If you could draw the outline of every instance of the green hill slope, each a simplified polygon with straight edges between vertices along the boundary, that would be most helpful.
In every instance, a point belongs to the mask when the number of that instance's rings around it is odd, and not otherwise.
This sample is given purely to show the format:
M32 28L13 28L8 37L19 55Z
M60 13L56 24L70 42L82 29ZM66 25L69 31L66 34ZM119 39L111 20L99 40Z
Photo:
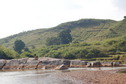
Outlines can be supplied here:
M126 31L126 21L125 19L122 21L107 20L97 19L80 19L82 20L75 21L64 23L61 24L55 27L47 29L39 29L26 32L24 32L14 35L10 36L6 38L0 39L0 45L4 45L4 46L9 48L13 48L14 41L18 39L19 39L25 42L26 46L30 48L40 48L44 46L45 46L46 40L48 38L52 37L56 37L58 33L64 29L71 29L72 32L71 32L73 39L73 43L84 42L82 41L87 42L96 41L100 40L98 41L105 39L113 38L114 37L118 37L124 35Z

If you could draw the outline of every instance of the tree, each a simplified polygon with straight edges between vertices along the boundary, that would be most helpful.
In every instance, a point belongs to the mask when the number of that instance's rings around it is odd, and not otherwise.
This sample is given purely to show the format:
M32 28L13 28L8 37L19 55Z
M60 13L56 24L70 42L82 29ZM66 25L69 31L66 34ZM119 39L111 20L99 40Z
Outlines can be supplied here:
M126 19L126 16L124 16L124 19Z
M52 37L47 39L46 41L46 45L50 46L51 45L55 45L66 44L70 44L68 43L72 42L72 37L70 33L72 31L70 29L66 29L66 30L61 31L58 35L57 37Z
M16 40L14 43L14 50L20 54L21 54L22 49L24 49L25 45L25 43L21 40Z
M70 44L68 43L72 42L72 37L70 33L72 31L70 29L66 29L62 31L61 31L58 36L60 40L60 44Z

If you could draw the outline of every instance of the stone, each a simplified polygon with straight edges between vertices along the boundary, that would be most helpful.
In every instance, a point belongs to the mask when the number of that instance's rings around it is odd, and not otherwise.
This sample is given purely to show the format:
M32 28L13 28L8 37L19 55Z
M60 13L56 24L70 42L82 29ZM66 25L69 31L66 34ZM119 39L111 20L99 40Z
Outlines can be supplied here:
M77 67L75 68L79 67L83 67L87 66L87 63L89 62L77 60L71 60L70 63L70 67Z
M98 61L94 62L91 62L93 68L94 67L101 67L102 66L101 62L96 62Z
M64 70L69 68L63 64L58 66L54 69L57 70Z
M30 58L26 61L28 62L24 64L23 69L37 69L37 67L40 62L39 60L35 60L34 58Z
M19 60L17 59L13 59L11 60L5 60L7 61L5 67L4 65L3 69L18 69L18 67L20 64Z
M102 66L105 67L112 67L113 66L112 62L101 62Z
M112 66L115 67L119 66L121 64L118 62L112 62Z
M1 69L5 66L6 62L6 60L2 59L0 61L0 69Z
M56 67L61 65L64 64L64 66L69 67L70 65L70 61L69 60L59 59L54 58L44 57L45 58L40 58L38 59L42 62L39 63L37 68L39 69L43 69L44 66L46 66L46 69L55 69Z
M96 62L91 62L87 63L87 67L101 67L102 66L101 62L100 62L94 61Z

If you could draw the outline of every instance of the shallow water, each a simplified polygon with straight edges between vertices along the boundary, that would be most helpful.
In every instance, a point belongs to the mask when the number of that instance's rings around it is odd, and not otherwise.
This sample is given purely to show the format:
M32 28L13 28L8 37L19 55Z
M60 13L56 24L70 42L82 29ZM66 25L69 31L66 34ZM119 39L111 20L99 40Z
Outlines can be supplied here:
M126 68L126 67L102 67L100 68L71 68L67 70L60 71L56 70L39 70L23 71L1 71L0 74L0 84L77 84L77 81L73 80L69 78L60 78L55 76L55 74L62 73L66 73L70 71L77 70L110 70L121 69Z

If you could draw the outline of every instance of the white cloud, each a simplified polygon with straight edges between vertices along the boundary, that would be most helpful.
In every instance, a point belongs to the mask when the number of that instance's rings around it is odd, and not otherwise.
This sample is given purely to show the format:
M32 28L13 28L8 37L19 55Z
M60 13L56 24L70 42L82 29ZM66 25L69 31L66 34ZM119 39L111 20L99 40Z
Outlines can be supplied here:
M17 33L24 31L40 28L52 27L64 22L81 19L82 18L95 18L106 19L110 19L121 20L126 12L125 10L120 10L123 9L125 5L123 6L117 5L115 1L122 1L120 0L80 0L1 0L0 3L0 31L1 29L0 37L4 37ZM124 5L123 0L122 0L123 1L119 3Z

